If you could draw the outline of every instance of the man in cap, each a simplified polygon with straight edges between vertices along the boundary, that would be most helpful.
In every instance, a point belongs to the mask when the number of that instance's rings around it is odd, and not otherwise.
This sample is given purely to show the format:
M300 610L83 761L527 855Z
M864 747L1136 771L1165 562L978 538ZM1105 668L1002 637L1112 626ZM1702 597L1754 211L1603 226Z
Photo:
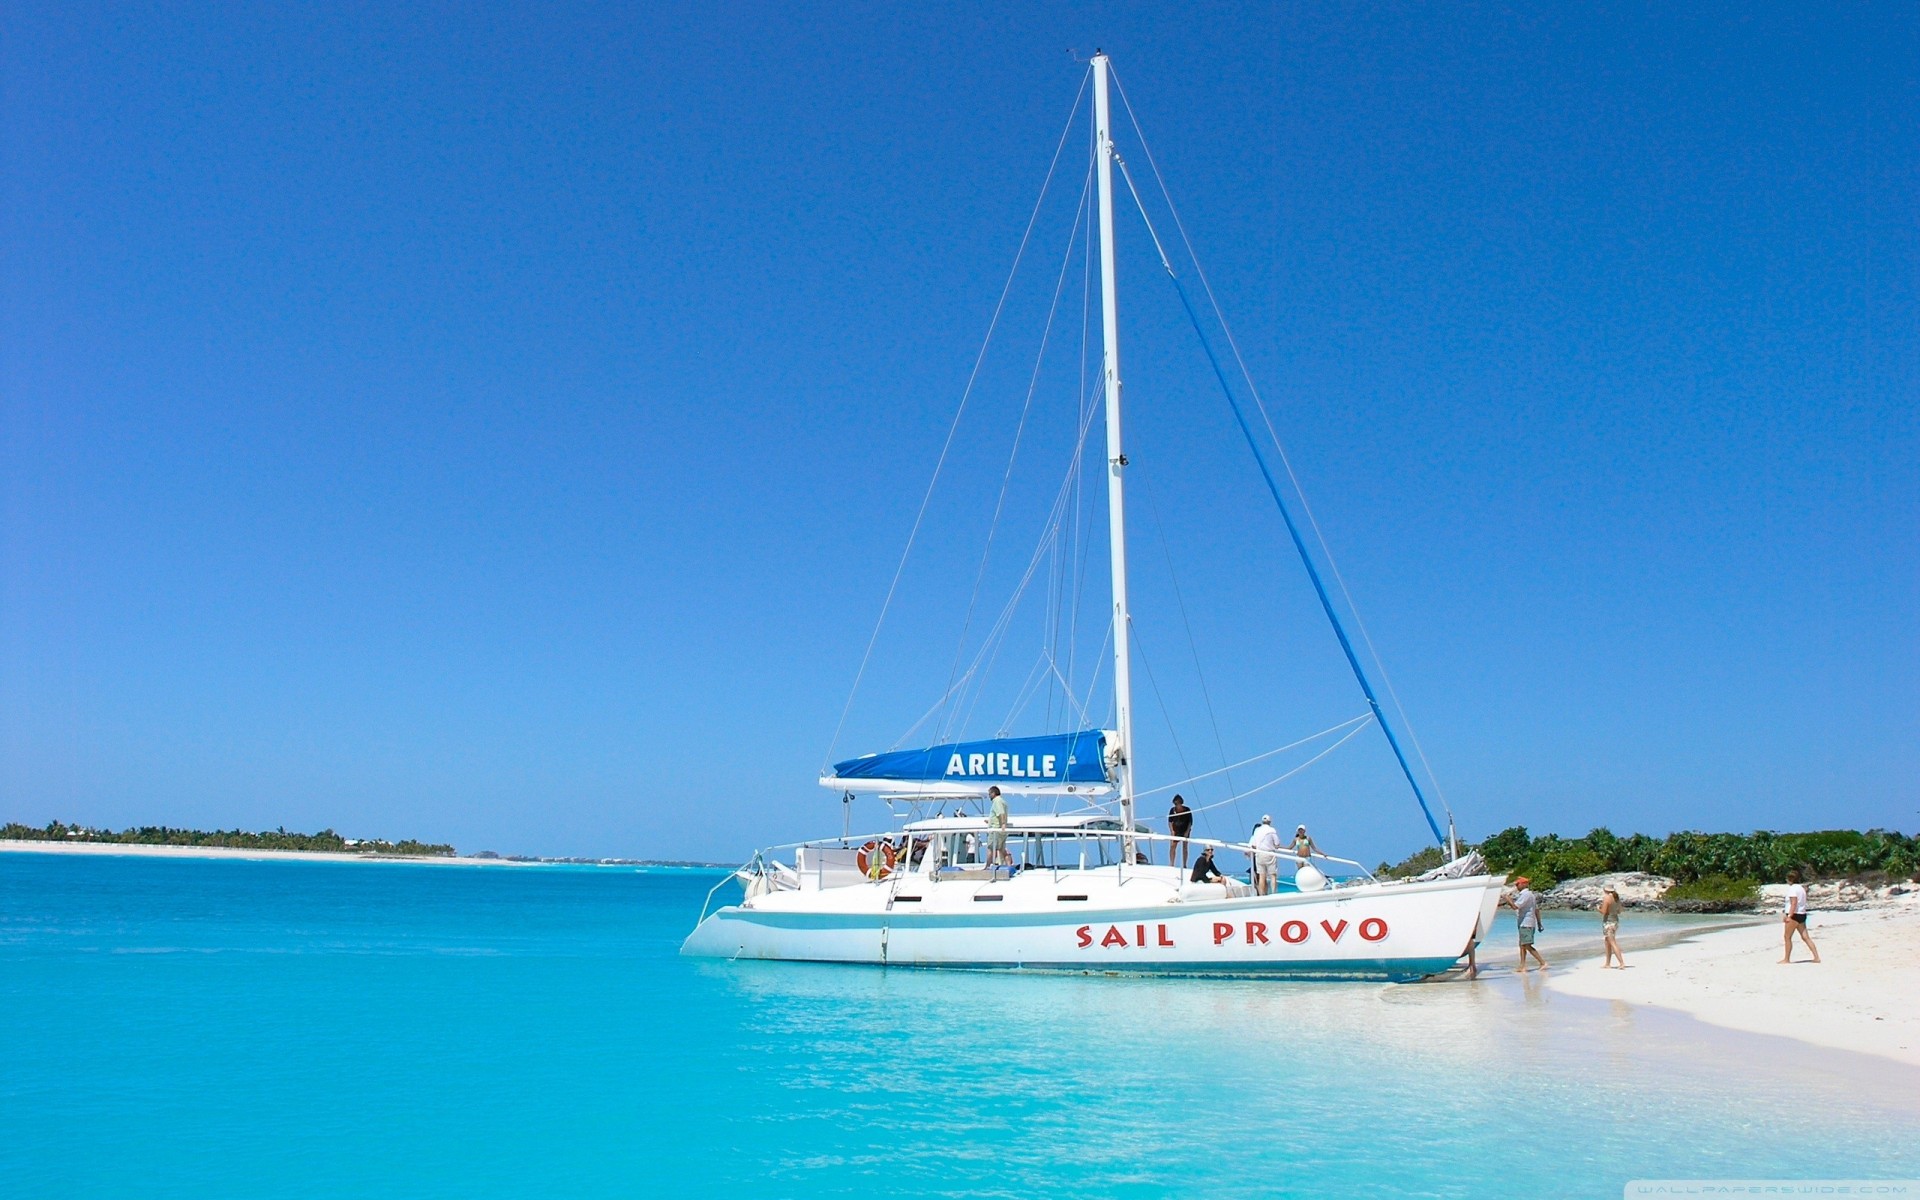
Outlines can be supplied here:
M1282 847L1281 838L1274 826L1270 815L1265 815L1253 835L1255 888L1258 895L1271 894L1275 889L1279 853Z
M1523 974L1528 972L1527 957L1530 953L1543 971L1549 966L1534 945L1536 934L1543 926L1539 897L1530 887L1530 879L1523 875L1514 880L1514 891L1502 897L1500 904L1516 910L1518 925L1519 971Z

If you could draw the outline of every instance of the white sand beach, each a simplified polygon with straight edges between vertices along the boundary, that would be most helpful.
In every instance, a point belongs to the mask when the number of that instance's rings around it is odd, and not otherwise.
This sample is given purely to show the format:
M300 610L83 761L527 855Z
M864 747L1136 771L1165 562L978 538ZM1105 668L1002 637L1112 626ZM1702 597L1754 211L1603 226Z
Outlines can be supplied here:
M70 841L35 841L0 839L0 852L53 853L64 854L256 860L284 859L288 860L361 863L384 862L469 866L518 866L539 865L502 859L453 856L420 856L250 849L203 846L182 846Z
M1849 912L1813 912L1810 928L1823 960L1815 965L1797 941L1792 965L1779 965L1783 942L1777 915L1763 924L1701 933L1662 947L1627 951L1628 969L1603 969L1597 957L1557 963L1547 974L1550 987L1574 995L1668 1008L1729 1029L1794 1038L1813 1045L1871 1054L1920 1067L1920 895L1909 895L1885 906ZM1633 913L1623 923L1623 934L1631 930Z

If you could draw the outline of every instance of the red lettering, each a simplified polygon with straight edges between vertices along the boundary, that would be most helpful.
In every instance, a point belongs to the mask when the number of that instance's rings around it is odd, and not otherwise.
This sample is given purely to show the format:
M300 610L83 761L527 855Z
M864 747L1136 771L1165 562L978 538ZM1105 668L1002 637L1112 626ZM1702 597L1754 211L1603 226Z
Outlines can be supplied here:
M1372 917L1361 921L1358 927L1358 933L1365 940L1372 942L1377 942L1382 940L1387 936L1388 930L1387 924L1382 918Z
M1157 944L1162 947L1173 947L1175 943L1169 938L1167 925L1161 924L1157 926L1158 940Z
M1100 944L1104 948L1112 946L1125 946L1129 944L1124 934L1116 926L1109 926L1108 930L1102 938Z
M1235 928L1229 923L1215 922L1212 927L1213 944L1217 946L1232 937Z
M1089 947L1092 943L1092 938L1090 930L1090 926L1081 926L1076 930L1077 944L1078 948L1084 948Z
M1322 920L1320 924L1331 940L1337 943L1344 933L1349 923L1345 918L1336 923Z
M1279 932L1283 940L1290 944L1298 944L1307 940L1310 931L1305 922L1298 920L1290 920L1282 924Z
M1144 947L1146 944L1146 937L1145 926L1143 925L1136 925L1136 939L1135 944Z
M1269 940L1266 931L1266 924L1251 921L1246 924L1246 938L1249 945L1255 944L1256 938L1260 944L1268 944Z

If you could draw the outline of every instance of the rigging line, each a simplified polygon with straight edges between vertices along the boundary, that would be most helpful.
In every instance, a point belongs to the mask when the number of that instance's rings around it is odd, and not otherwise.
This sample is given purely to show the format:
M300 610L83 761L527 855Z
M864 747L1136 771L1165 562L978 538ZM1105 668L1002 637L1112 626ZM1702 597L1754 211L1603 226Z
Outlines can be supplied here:
M1308 571L1308 577L1313 583L1313 592L1318 598L1336 637L1340 640L1340 651L1346 655L1346 663L1354 672L1354 678L1367 699L1367 703L1379 720L1380 730L1386 737L1386 745L1390 745L1416 800L1437 844L1446 845L1446 837L1440 833L1440 822L1436 822L1432 809L1427 807L1427 795L1421 791L1421 783L1413 774L1413 766L1400 747L1400 741L1380 710L1380 701L1367 680L1367 672L1362 670L1352 642L1340 624L1340 616L1332 606L1332 597L1327 596L1327 587L1313 564L1313 555L1308 554L1308 544L1300 534L1300 529L1281 494L1281 489L1273 477L1273 468L1267 467L1267 457L1260 452L1260 440L1254 437L1254 429L1246 420L1246 413L1240 409L1240 399L1227 384L1227 375L1219 366L1219 360L1200 323L1200 315L1194 312L1194 307L1180 276L1173 273L1173 265L1162 259L1167 275L1173 282L1173 290L1179 293L1182 308L1187 310L1187 319L1194 327L1194 336L1200 339L1200 347L1206 351L1206 356L1233 412L1233 418L1240 428L1240 436L1246 439L1246 447L1254 452L1254 463L1260 467L1260 473L1286 526L1286 533L1294 542L1294 549L1300 553L1300 562ZM1126 163L1121 163L1121 175L1127 175ZM1139 218L1146 222L1146 213L1143 206ZM1139 192L1135 192L1135 202L1139 202ZM1130 178L1126 186L1134 186Z
M1088 533L1088 519L1093 503L1087 495L1085 466L1088 456L1087 437L1097 416L1103 411L1104 379L1098 379L1083 391L1082 440L1076 451L1075 481L1073 494L1076 547L1075 576L1070 604L1069 681L1075 676L1074 664L1078 637L1078 618L1083 609L1088 576L1092 565L1092 549L1096 539ZM1080 704L1083 713L1090 708L1091 690L1090 684L1086 702ZM1106 668L1102 660L1095 665L1095 677ZM1105 633L1100 653L1105 651Z
M1290 512L1287 507L1237 399L1228 386L1184 288L1170 270L1169 275L1223 387L1236 419L1281 514L1354 675L1395 755L1437 842L1446 843L1416 777L1390 725L1384 720L1377 697L1361 666Z
M1050 656L1048 661L1054 676L1059 682L1064 692L1063 707L1070 704L1078 715L1082 729L1091 723L1091 719L1084 706L1080 705L1076 696L1072 695L1071 684L1067 677L1061 674L1056 659Z
M1093 696L1106 669L1106 652L1111 643L1113 620L1110 616L1106 623L1106 628L1100 644L1096 649L1096 655L1094 673L1087 686L1086 699L1080 706L1084 714L1092 715L1091 705Z
M1360 632L1370 658L1381 675L1385 688L1451 823L1452 814L1442 786L1429 761L1415 729L1399 697L1383 658L1378 652L1290 460L1268 410L1215 295L1137 119L1116 73L1113 77L1129 119L1197 277L1230 348L1237 367L1246 384L1321 551Z
M1089 418L1080 431L1080 440L1069 463L1069 470L1051 506L1039 540L1017 585L986 635L966 674L978 680L991 673L992 662L989 656L996 658L1013 618L1050 546L1057 540L1064 520L1064 506L1072 495L1071 487L1084 459L1084 446L1091 429L1091 417L1094 410L1089 410ZM963 729L971 717L980 697L976 692L960 722ZM987 668L981 671L984 660Z
M1318 754L1272 780L1257 786L1241 794L1240 799L1245 799L1274 786L1310 767L1336 750L1364 730L1366 726L1374 721L1374 714L1368 713L1365 721L1348 732L1337 741ZM1222 801L1215 804L1193 809L1196 814L1220 807L1230 801Z
M1088 235L1083 244L1083 265L1082 336L1079 397L1082 407L1080 421L1090 429L1094 411L1102 405L1103 384L1093 363L1094 264L1092 231L1090 225ZM1074 570L1073 589L1069 604L1069 652L1067 677L1070 683L1076 677L1078 625L1090 556L1088 527L1090 508L1086 493L1085 474L1083 469L1075 482L1074 509ZM1098 153L1098 129L1088 129L1088 149L1090 162ZM1090 370L1097 376L1090 379Z
M1050 597L1049 659L1054 668L1048 682L1047 723L1054 728L1053 682L1058 677L1064 689L1061 699L1063 711L1072 703L1072 689L1066 678L1071 676L1077 623L1077 607L1068 604L1068 590L1077 577L1076 566L1080 552L1079 459L1078 455L1068 468L1073 490L1067 504L1074 521L1065 544L1055 543L1055 579L1050 581L1054 586ZM1075 421L1077 426L1085 426L1083 397L1087 395L1087 352L1090 334L1093 224L1090 220L1082 228L1081 250L1083 266L1082 322L1077 363L1079 378L1077 387ZM1067 624L1067 677L1062 677L1058 667L1062 620Z
M1056 547L1058 588L1050 598L1052 609L1050 657L1054 663L1053 677L1060 678L1063 686L1062 709L1071 702L1071 686L1066 680L1072 673L1075 635L1077 631L1077 607L1068 604L1069 590L1077 576L1076 567L1080 550L1079 482L1075 477L1069 507L1074 522L1065 545ZM1091 315L1090 307L1092 226L1089 221L1082 241L1083 277L1082 322L1077 363L1079 378L1076 393L1076 424L1083 423L1082 410L1087 389L1087 352ZM1062 623L1067 627L1067 676L1063 677L1057 667ZM1053 678L1048 683L1048 724L1053 722ZM1077 459L1070 469L1070 475L1079 469Z
M1005 648L1006 636L1011 627L1013 618L1040 564L1044 560L1046 548L1054 540L1050 537L1044 537L1013 595L983 642L969 673L981 679L990 676L999 654ZM965 729L970 723L983 693L975 691L968 703L966 711L959 723L959 728Z
M1080 417L1081 433L1068 474L1072 482L1067 499L1072 518L1070 552L1067 563L1067 578L1063 580L1062 603L1067 613L1067 668L1063 681L1066 691L1066 702L1074 704L1084 715L1087 707L1075 697L1072 682L1076 674L1078 639L1078 619L1081 611L1089 562L1085 481L1086 444L1098 406L1094 402L1094 394L1102 386L1099 382L1088 388L1083 362Z
M1156 795L1193 784L1229 770L1241 768L1310 743L1354 725L1372 720L1372 715L1369 711L1283 746L1251 756L1230 765L1145 791L1136 793L1136 797Z
M1224 763L1227 757L1212 701L1181 589L1178 583L1174 562L1163 524L1158 514L1156 497L1153 488L1139 488L1145 494L1148 512L1168 566L1168 576L1184 626L1204 702L1214 734L1220 759ZM1226 783L1230 796L1234 790L1231 774L1227 773Z
M1046 670L1048 658L1044 645L1016 694L1014 704L994 734L994 738L1004 738L1019 714L1038 692L1040 683L1050 683L1050 676Z
M1091 166L1085 177L1067 248L1058 273L1051 303L1035 357L1021 412L983 549L949 675L950 685L958 669L987 568L1029 418L1067 275L1082 219L1086 212L1093 172ZM953 724L950 720L945 727L946 732L952 732Z
M1391 725L1387 723L1372 686L1347 635L1318 570L1233 389L1206 334L1184 285L1163 252L1161 261L1177 293L1271 495L1275 501L1295 547L1357 682L1361 687L1438 843L1446 844L1419 783ZM1113 157L1127 183L1145 224L1152 233L1152 226L1124 161L1117 154ZM1157 248L1161 245L1156 234L1152 236Z
M964 686L971 677L971 671L953 685L946 694L940 698L910 727L888 748L888 753L896 750L909 739L913 737L915 732L939 711L955 691Z
M1080 596L1084 582L1085 536L1083 451L1078 451L1072 468L1073 486L1070 501L1073 523L1068 552L1064 560L1061 603L1067 614L1067 669L1063 678L1063 703L1074 703L1071 681L1074 673ZM1093 247L1092 222L1082 242L1083 278L1082 321L1077 398L1081 409L1075 416L1083 430L1090 428L1093 393L1088 384L1088 367L1092 320ZM1097 130L1089 130L1089 138L1097 143ZM1068 597L1069 585L1073 593Z
M822 765L822 772L830 764L896 592L969 401L1045 199L1067 138L1072 129L1091 74L1090 66L1082 81L1043 180L1041 191L1031 212L1002 291L992 313L986 334L969 375L952 422L882 606Z
M1135 636L1130 639L1144 669L1166 725L1183 772L1191 770L1184 755L1184 750L1172 721L1170 711L1159 688L1141 639ZM1134 799L1138 799L1137 792Z

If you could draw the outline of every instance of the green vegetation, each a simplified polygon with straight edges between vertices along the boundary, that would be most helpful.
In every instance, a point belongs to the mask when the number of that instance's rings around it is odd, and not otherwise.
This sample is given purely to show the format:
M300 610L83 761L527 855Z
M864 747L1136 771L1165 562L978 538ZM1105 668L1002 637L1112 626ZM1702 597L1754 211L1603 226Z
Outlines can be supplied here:
M1712 880L1781 883L1790 869L1799 868L1810 878L1852 877L1875 872L1898 878L1920 878L1920 839L1886 830L1797 833L1756 832L1751 834L1677 832L1662 840L1639 833L1621 837L1602 827L1575 839L1549 834L1534 839L1522 825L1493 834L1477 846L1493 870L1528 875L1537 889L1546 890L1567 879L1611 872L1636 871L1671 877L1680 885ZM1442 853L1431 847L1395 866L1383 864L1379 874L1402 878L1439 864Z
M1667 901L1698 901L1718 903L1750 903L1758 900L1760 884L1755 878L1731 879L1723 875L1714 875L1682 883L1674 883L1660 898Z
M1415 853L1396 865L1390 865L1383 861L1373 873L1383 877L1404 878L1414 876L1444 864L1448 857L1442 847L1430 846ZM1463 852L1469 847L1463 846Z
M411 839L393 842L378 839L362 840L347 839L329 829L310 835L281 829L254 833L239 830L210 832L157 826L130 828L120 832L67 825L57 820L40 829L12 822L0 827L0 840L77 841L125 844L212 847L258 850L351 853L374 855L451 856L456 852L451 845L419 842Z

